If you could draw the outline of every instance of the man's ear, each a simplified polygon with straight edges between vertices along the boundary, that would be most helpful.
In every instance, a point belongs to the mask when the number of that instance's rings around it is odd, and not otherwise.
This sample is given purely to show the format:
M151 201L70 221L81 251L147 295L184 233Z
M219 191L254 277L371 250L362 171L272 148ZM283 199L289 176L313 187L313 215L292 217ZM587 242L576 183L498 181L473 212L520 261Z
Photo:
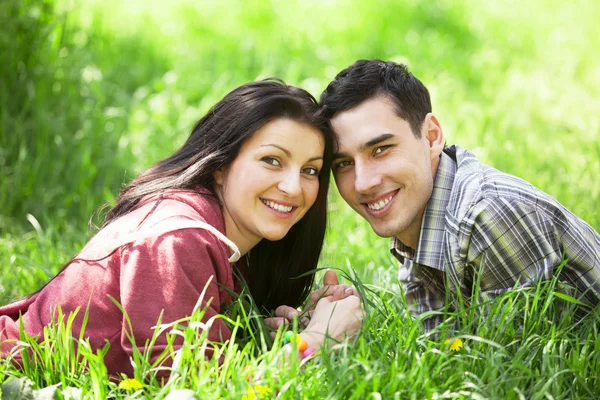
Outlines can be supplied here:
M441 125L434 114L428 113L425 118L423 125L422 132L423 137L426 139L429 145L430 153L430 159L433 160L439 157L443 150L444 146L445 140L443 132Z

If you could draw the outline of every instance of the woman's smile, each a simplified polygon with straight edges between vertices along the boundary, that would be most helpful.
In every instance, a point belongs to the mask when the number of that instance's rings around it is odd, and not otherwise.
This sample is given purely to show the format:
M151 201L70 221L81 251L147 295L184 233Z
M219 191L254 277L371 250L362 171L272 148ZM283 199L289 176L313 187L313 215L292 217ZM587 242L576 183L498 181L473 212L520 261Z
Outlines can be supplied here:
M274 211L279 215L280 214L285 217L287 217L291 215L292 211L298 208L297 206L289 205L287 205L281 202L278 202L270 200L266 200L261 198L261 201L270 209Z
M244 144L235 160L227 167L215 173L216 191L219 195L223 206L227 236L237 244L241 251L245 248L250 249L262 239L274 241L282 239L289 231L306 213L316 200L319 189L319 172L323 166L324 141L321 132L308 125L284 118L280 118L269 122L261 128Z

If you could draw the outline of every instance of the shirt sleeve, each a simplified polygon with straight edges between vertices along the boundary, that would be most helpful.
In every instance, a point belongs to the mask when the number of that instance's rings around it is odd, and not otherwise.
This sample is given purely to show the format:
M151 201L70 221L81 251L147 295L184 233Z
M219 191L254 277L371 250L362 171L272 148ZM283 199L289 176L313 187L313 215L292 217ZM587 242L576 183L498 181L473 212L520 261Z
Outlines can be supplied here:
M220 312L221 298L218 283L231 283L231 275L229 263L224 263L220 242L209 232L198 229L182 229L134 243L123 250L121 257L121 305L131 321L132 331L136 346L143 354L145 345L152 337L161 312L163 325L191 315L198 300L205 286L207 290L199 308L206 310L202 322L206 323ZM219 342L230 339L230 332L222 319L215 318L209 330L208 341ZM151 350L151 362L155 361L168 344L164 332L157 339ZM124 315L121 337L121 346L128 355L133 354L133 346L127 335L129 328ZM181 337L177 337L173 346L175 350L179 349L183 341Z
M529 286L540 279L545 280L552 279L556 268L563 260L559 235L552 219L532 204L513 199L495 198L481 205L473 220L473 226L463 270L457 273L463 277L463 286L471 286L479 280L479 295L482 301L493 298L499 294L516 287Z

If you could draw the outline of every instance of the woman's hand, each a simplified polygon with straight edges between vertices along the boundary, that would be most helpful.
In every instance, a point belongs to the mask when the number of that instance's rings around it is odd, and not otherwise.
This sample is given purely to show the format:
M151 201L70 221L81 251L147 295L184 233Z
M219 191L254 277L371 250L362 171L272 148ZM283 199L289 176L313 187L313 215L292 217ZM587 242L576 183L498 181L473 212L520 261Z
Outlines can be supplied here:
M361 301L359 297L354 295L350 295L340 300L334 300L333 296L324 297L317 302L311 321L302 334L310 337L312 341L316 341L314 349L318 349L327 337L335 342L339 342L353 336L360 330L365 313L361 307Z
M341 300L352 295L358 297L358 293L355 288L349 285L340 285L336 273L331 270L327 270L323 278L323 286L311 293L304 307L303 311L299 311L295 308L284 305L278 307L275 311L275 317L265 319L265 324L275 332L281 325L291 325L294 318L298 318L299 328L303 329L308 326L315 310L316 304L322 299L330 296L332 301Z
M283 324L290 324L295 317L299 317L300 327L306 326L305 330L300 332L300 336L312 350L317 352L323 347L329 347L348 338L352 340L355 334L360 330L365 313L361 307L361 298L355 294L356 290L346 285L340 285L334 272L329 270L324 277L324 287L314 291L309 300L311 310L300 315L299 311L291 307L285 306L278 307L276 311L276 317L265 319L266 324L276 331ZM288 344L282 348L286 353L288 358L292 356L292 345Z
M311 293L303 309L306 310L311 311L319 301L321 299L325 297L331 296L334 301L343 299L351 295L359 297L359 295L355 288L347 284L341 285L334 270L327 270L323 278L323 286Z

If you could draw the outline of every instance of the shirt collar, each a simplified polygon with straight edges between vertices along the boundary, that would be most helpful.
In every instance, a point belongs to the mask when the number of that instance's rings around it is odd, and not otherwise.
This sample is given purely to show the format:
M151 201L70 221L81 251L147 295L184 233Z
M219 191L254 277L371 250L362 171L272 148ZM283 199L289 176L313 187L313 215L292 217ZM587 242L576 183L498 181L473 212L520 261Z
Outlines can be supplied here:
M434 181L432 194L427 204L423 217L417 249L416 251L400 242L396 237L392 237L390 245L390 250L395 257L402 263L407 259L411 259L416 263L444 271L443 252L443 242L445 230L445 211L450 199L453 184L456 171L456 164L451 157L442 152Z

